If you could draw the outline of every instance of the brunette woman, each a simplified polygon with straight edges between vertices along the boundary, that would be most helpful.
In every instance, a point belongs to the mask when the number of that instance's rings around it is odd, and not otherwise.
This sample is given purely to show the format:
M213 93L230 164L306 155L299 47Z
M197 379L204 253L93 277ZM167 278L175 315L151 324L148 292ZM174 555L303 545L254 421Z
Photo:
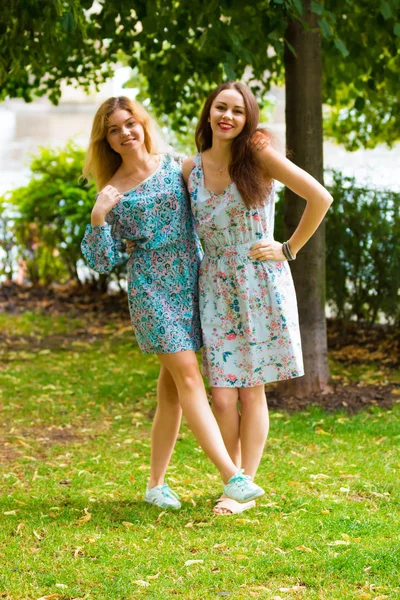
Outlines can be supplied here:
M256 100L248 87L241 83L227 82L217 87L207 99L196 130L196 143L199 154L184 161L183 174L188 186L198 235L204 242L204 255L200 271L200 314L203 337L203 373L211 384L213 410L232 461L253 479L261 459L269 428L268 410L264 388L265 383L303 376L303 366L296 297L288 261L293 259L318 227L332 201L330 194L313 178L277 152L267 142L261 151L256 149L253 137L259 126L259 112ZM285 244L274 240L274 178L308 201L298 229ZM241 511L244 507L222 496L214 510L218 513L229 514Z

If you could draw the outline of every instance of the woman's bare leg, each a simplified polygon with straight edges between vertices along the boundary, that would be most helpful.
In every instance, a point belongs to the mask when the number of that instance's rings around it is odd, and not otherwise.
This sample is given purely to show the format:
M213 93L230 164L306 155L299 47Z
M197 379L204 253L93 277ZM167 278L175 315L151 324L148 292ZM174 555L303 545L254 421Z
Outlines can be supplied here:
M241 453L242 461L241 466L244 470L244 472L254 478L261 460L269 429L269 417L264 385L260 385L252 388L239 388L239 394L241 405L240 437L241 445Z
M237 388L222 388L212 387L212 407L213 413L216 419L222 435L225 446L232 460L239 469L241 465L240 432L240 414L238 408L238 404L239 396Z
M183 412L189 426L203 450L219 470L224 483L227 483L237 470L226 449L217 423L209 405L201 375L199 369L196 354L192 351L184 351L174 354L162 354L158 356L163 366L168 369L177 387L179 399Z
M176 386L170 373L165 367L161 366L157 389L158 402L152 426L151 443L151 466L148 487L151 488L164 484L164 477L171 458L180 427L182 411L179 400Z

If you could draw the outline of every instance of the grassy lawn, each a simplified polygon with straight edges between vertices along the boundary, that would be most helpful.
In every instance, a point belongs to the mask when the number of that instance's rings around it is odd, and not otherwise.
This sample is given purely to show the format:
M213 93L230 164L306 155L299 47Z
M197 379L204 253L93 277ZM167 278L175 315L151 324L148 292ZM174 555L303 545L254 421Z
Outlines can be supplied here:
M154 405L158 363L155 357L140 354L129 328L107 327L98 338L84 335L96 323L27 314L18 316L0 315L1 353L0 381L2 412L0 435L0 599L33 600L43 597L64 600L165 599L206 600L227 597L237 600L253 598L341 600L346 599L400 599L399 489L400 403L387 411L374 406L358 414L328 413L317 407L298 414L272 412L270 434L257 481L267 490L255 509L230 518L213 516L210 509L221 490L217 470L208 462L187 428L183 425L167 478L184 502L178 513L162 512L143 503L142 498L149 470L149 434ZM374 364L357 370L354 375L373 377ZM344 368L334 363L332 369L339 378ZM385 377L392 382L394 374L386 371ZM354 376L348 368L346 378Z

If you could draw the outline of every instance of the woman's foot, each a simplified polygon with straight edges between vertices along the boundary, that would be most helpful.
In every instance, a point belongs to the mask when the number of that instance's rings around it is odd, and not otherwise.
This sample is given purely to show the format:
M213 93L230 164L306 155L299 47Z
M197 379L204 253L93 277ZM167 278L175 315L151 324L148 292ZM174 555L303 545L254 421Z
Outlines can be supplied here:
M178 495L169 488L168 484L164 484L153 487L152 489L146 488L146 491L144 499L146 503L147 502L156 506L160 508L167 509L177 509L181 508L181 503L179 502Z
M226 515L239 514L256 506L256 502L252 501L244 503L240 503L227 497L223 495L216 501L216 503L212 513L220 515Z
M253 482L250 476L244 474L244 469L238 469L235 474L235 475L230 478L227 484L223 486L225 496L240 503L246 503L259 497L265 493L264 490Z

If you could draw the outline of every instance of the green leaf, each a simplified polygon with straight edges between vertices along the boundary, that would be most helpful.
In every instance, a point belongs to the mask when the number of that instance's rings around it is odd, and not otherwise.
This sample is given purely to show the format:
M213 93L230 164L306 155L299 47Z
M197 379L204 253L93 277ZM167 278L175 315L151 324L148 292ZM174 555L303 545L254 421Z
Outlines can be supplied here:
M70 32L74 31L75 27L75 23L73 15L71 12L67 12L64 16L62 20L62 26L65 32Z
M236 74L234 69L233 68L232 64L231 64L228 62L224 62L223 65L225 73L228 79L232 81L236 80Z
M297 57L297 55L295 49L292 44L290 44L285 38L285 43L288 47L294 56Z
M365 99L362 97L358 97L355 102L354 104L354 108L358 111L360 112L364 109L365 103Z
M394 27L394 34L398 37L400 37L400 23L396 23Z
M295 6L297 10L300 15L303 15L303 4L301 0L293 0Z
M349 54L349 52L346 47L342 40L338 39L335 39L334 42L335 47L340 51L343 56L343 57L347 57Z
M311 11L316 14L321 15L324 13L324 7L318 2L312 1L311 6Z
M383 0L380 5L380 11L385 20L386 20L392 17L392 10L390 5L387 1Z
M324 36L324 37L328 38L332 36L332 31L327 21L322 19L319 19L318 22Z

